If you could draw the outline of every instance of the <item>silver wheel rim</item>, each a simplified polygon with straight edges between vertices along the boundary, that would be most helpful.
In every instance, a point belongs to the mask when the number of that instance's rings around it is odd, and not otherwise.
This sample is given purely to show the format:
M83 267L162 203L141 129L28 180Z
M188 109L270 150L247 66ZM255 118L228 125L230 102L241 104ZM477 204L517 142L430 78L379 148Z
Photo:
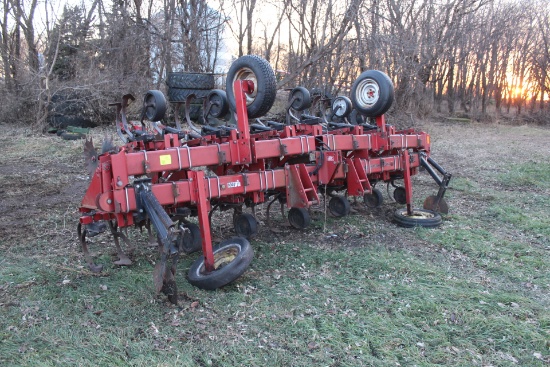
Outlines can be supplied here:
M229 243L219 248L214 251L214 267L216 271L222 266L226 265L232 262L238 255L242 250L242 246L238 243ZM198 278L203 275L205 271L205 263L204 260L200 267L196 268L196 274Z
M254 101L256 97L257 93L258 84L256 75L254 73L250 68L244 67L243 66L236 74L233 80L233 83L238 80L248 80L253 82L254 84L254 89L252 93L245 93L246 101L247 106L251 105Z
M333 110L336 111L335 114L336 116L340 117L344 115L347 111L347 106L346 101L342 98L338 98L334 100L333 106Z
M361 108L370 108L375 105L378 101L380 97L380 88L377 82L370 78L368 78L360 82L356 90L356 100Z
M421 211L415 210L413 208L412 215L408 215L407 211L406 210L402 211L402 215L409 218L421 220L424 219L430 219L435 217L435 214L430 212L425 211Z

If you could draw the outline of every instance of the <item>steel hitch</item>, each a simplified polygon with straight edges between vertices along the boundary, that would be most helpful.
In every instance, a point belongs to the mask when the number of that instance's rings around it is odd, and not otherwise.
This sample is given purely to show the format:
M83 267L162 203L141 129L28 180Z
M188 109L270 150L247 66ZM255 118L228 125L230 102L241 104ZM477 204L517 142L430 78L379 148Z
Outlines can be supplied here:
M437 195L431 195L426 198L423 205L424 209L426 209L447 214L449 209L448 205L444 198L445 193L452 176L451 174L444 169L434 160L430 157L428 157L423 153L420 158L420 163L426 170L438 185L439 187ZM436 173L436 169L441 175L441 177Z

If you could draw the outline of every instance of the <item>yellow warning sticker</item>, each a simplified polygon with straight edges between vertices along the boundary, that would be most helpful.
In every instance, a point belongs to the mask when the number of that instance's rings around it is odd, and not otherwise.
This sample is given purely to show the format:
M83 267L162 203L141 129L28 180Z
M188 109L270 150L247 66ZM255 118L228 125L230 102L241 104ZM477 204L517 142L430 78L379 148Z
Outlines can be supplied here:
M160 158L160 165L162 166L166 165L170 165L172 163L171 159L171 155L161 155Z

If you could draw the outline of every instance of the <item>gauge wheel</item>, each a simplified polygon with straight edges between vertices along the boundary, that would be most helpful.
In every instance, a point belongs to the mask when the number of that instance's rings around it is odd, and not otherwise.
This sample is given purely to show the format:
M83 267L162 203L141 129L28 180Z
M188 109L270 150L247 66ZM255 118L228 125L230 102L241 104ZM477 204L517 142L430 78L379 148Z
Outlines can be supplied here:
M229 111L229 101L228 103L226 92L222 90L216 89L210 92L207 98L211 106L209 111L209 115L216 118L221 118L225 116Z
M412 209L412 215L408 215L406 207L395 211L394 214L394 218L393 218L397 225L408 228L416 227L420 227L431 228L438 227L442 223L442 219L440 215L436 212L430 210L420 209Z
M340 196L335 196L330 199L328 207L331 214L336 217L342 217L348 215L350 212L350 204L346 197Z
M373 188L371 193L366 193L363 198L366 206L371 209L378 208L382 205L383 201L383 195L381 191L375 188Z
M352 86L351 93L351 100L355 108L362 114L368 117L377 117L383 115L391 106L394 100L394 90L393 83L387 75L377 70L369 70L362 73L355 81Z
M252 261L254 254L252 247L247 239L240 237L236 237L225 241L214 247L213 251L214 257L214 266L215 270L211 272L206 272L204 255L202 256L192 264L188 273L188 281L193 285L201 289L212 290L225 286L240 277L246 270Z
M166 99L164 95L161 91L157 90L149 90L144 97L143 111L143 115L149 120L154 122L162 120L165 116L167 105Z
M236 216L234 220L234 228L235 232L239 237L243 237L249 239L253 237L257 233L258 229L258 224L256 218L252 215L248 213L243 213Z
M396 187L393 193L393 197L396 202L400 204L405 204L407 203L406 198L406 191L404 187Z
M289 97L289 102L292 101L291 108L298 111L302 111L311 107L312 103L311 96L309 90L303 87L297 87L291 90Z
M248 118L254 118L261 117L269 111L275 101L276 93L276 80L273 70L268 62L263 58L253 55L245 55L233 62L227 74L226 83L226 91L231 110L236 112L236 103L235 94L233 88L234 82L238 80L248 80L254 82L254 89L251 93L245 94L248 114Z
M181 238L180 247L185 253L189 254L203 250L202 249L202 240L200 228L197 224L193 223L187 223L185 226L187 230L184 231Z
M338 96L333 100L332 105L332 109L335 116L340 117L347 117L352 111L352 103L350 99L348 97L344 96Z
M290 224L293 228L300 229L305 229L310 225L311 221L311 217L307 209L303 208L294 207L289 210L288 215L288 219Z

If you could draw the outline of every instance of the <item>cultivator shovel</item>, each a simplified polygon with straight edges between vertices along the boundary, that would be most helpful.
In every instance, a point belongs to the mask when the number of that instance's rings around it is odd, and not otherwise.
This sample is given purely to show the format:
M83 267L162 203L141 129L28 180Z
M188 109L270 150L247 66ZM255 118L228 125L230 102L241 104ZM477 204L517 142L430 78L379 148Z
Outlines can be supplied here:
M188 282L200 288L215 289L224 286L240 277L251 263L254 253L249 241L258 230L255 207L267 203L266 220L270 224L270 208L277 202L293 228L306 229L311 223L310 208L319 205L322 197L329 198L328 208L333 217L345 217L351 212L348 197L362 197L367 207L380 207L384 197L376 185L382 183L395 186L394 198L406 207L395 212L393 221L402 226L436 227L442 222L439 212L447 213L449 207L443 198L452 176L430 157L430 139L427 133L411 129L397 130L386 122L384 114L393 103L393 85L386 75L378 71L366 71L353 84L350 98L340 96L333 101L332 112L316 116L306 113L317 97L312 98L307 89L299 87L290 92L285 121L281 122L260 119L274 103L276 85L274 73L266 60L253 56L243 56L232 65L227 75L226 92L214 90L203 99L204 118L222 118L230 107L234 122L219 126L200 126L192 121L189 112L192 97L175 102L177 111L184 105L187 121L182 124L176 116L175 127L163 122L167 103L161 91L148 91L144 97L141 121L129 122L126 109L134 96L126 95L116 104L116 130L123 143L119 148L107 142L97 154L90 140L85 143L85 157L92 180L79 208L81 213L78 234L87 263L93 272L101 271L101 265L96 265L89 252L86 239L110 228L118 255L117 265L131 265L131 259L122 251L121 242L131 248L130 242L123 231L132 226L153 228L156 234L160 258L153 271L155 290L166 294L170 302L177 303L177 263L181 254L200 251L201 255L191 266L187 275ZM420 167L424 167L439 186L437 194L426 199L423 210L413 208L412 176L418 173ZM237 236L213 245L211 228L212 213L217 210L233 210L233 228ZM403 186L394 185L402 180Z

